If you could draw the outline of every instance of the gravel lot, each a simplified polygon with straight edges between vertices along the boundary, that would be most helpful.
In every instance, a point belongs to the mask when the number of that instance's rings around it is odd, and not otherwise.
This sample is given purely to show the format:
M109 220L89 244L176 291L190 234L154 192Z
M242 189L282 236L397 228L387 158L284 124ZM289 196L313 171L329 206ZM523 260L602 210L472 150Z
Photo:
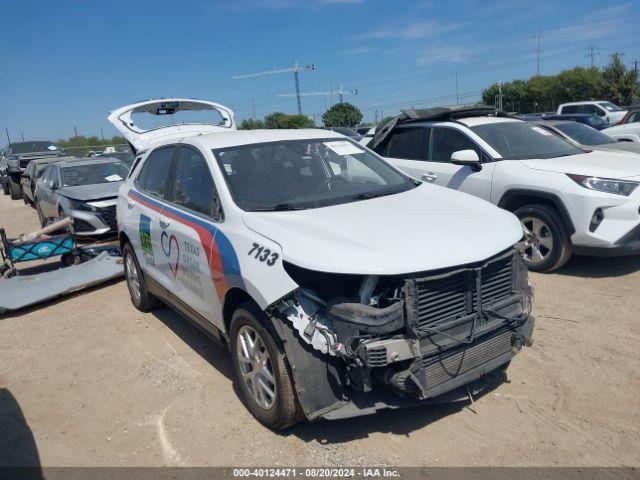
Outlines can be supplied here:
M314 465L469 466L473 465L548 466L597 466L640 465L640 329L638 315L640 304L640 257L616 259L573 258L559 273L532 276L536 289L534 314L537 320L534 346L517 355L508 372L508 380L475 401L474 411L467 405L443 406L383 412L373 417L300 425L283 434L273 433L255 422L239 401L231 379L231 364L226 352L167 307L146 315L131 306L124 280L11 316L0 318L0 466L34 464L49 466L151 466ZM12 235L38 228L34 209L0 194L0 224ZM31 446L29 428L37 448Z

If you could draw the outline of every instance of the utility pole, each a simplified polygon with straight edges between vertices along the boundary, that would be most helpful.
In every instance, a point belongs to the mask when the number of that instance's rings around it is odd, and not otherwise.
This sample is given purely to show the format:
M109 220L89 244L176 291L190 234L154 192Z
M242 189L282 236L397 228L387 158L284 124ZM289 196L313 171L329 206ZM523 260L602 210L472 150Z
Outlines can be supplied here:
M74 128L74 136L78 137L77 128L76 126L72 127Z
M503 100L502 83L500 80L498 83L499 88L499 92L498 107L497 109L501 111L503 110Z
M459 103L459 89L458 78L458 74L456 71L455 76L455 87L456 101L456 105L460 104Z
M540 76L540 63L542 51L542 41L543 37L541 33L538 33L535 38L537 38L537 47L536 51L537 55L537 76Z
M304 70L315 70L315 65L313 64L300 66L296 59L292 68L276 69L275 68L269 71L247 74L238 75L231 77L234 79L238 79L258 77L268 76L276 74L287 73L294 73L294 81L297 103L298 114L302 114L302 109L301 105L299 81L299 73Z
M598 52L598 48L593 45L593 42L587 47L588 53L585 57L590 58L590 66L592 69L595 65L595 57Z
M21 133L21 138L24 143L24 135L22 131Z
M104 134L102 126L100 129L101 137L101 139L104 140Z
M7 135L7 141L9 145L11 142L9 132L7 127L5 127L6 137Z
M252 119L255 120L256 120L255 105L255 100L253 96L251 99L252 115Z

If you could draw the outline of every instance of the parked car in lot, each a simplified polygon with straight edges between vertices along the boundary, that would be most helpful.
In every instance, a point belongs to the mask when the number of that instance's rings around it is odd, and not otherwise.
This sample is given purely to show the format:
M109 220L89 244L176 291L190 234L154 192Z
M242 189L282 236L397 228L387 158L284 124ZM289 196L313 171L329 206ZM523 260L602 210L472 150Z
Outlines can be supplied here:
M22 198L27 205L34 206L35 199L34 195L36 184L49 164L61 161L67 159L71 159L75 157L56 157L52 158L38 159L30 162L21 178L20 185Z
M34 197L36 209L41 225L44 226L53 220L71 216L76 234L82 236L103 236L115 233L117 229L116 212L116 198L119 186L128 175L129 169L124 163L116 159L92 159L86 158L53 163L46 168L37 184Z
M29 163L33 160L44 158L61 157L65 156L64 151L52 142L48 141L27 141L25 142L14 142L9 144L3 152L3 171L0 171L0 180L4 193L11 196L13 200L22 198L20 186L21 177Z
M513 355L532 340L531 291L523 261L513 246L522 238L522 226L512 214L464 194L413 180L358 143L327 130L259 130L171 136L167 128L163 140L140 151L143 141L130 140L139 153L131 174L119 190L117 214L127 282L133 305L146 312L162 300L230 347L236 383L247 408L259 421L273 429L284 429L303 419L334 419L371 413L382 408L425 404L429 399L446 394L448 400L469 396L457 387L483 388L485 373L506 368Z
M581 123L571 121L555 120L544 120L532 122L547 130L560 136L566 140L581 148L586 149L607 150L622 151L640 154L640 143L634 142L619 141L609 136L606 130L599 131Z
M527 230L523 247L528 268L538 271L550 271L563 265L573 254L614 256L640 253L640 165L635 154L607 151L584 151L539 126L507 116L496 115L492 107L455 109L439 108L406 112L378 132L369 146L414 178L466 192L489 201L515 213Z
M627 111L612 103L607 101L583 101L579 102L572 102L559 105L557 111L558 114L583 114L596 115L603 118L605 123L609 123L614 124L620 121L626 115Z
M621 141L640 143L640 106L634 106L628 108L627 114L623 118L618 124L609 128L605 129L604 133Z
M121 161L127 165L127 166L131 167L135 158L134 153L126 151L124 152L119 152L101 153L96 155L97 158L113 158Z
M572 121L585 124L586 125L597 130L603 130L608 128L612 126L612 124L608 123L600 117L596 115L590 114L568 114L556 115L552 114L550 115L545 115L539 118L545 120L557 120Z

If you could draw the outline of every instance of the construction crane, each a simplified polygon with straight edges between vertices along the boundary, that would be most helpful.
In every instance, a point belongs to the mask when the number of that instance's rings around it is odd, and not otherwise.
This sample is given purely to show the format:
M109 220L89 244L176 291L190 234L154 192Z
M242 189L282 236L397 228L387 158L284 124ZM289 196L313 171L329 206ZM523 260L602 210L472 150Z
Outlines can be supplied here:
M299 91L294 94L279 94L278 97L291 97L299 95L300 96L330 96L337 95L339 98L339 103L343 103L343 99L344 95L357 95L358 91L357 89L345 91L341 84L338 90L321 91L300 93Z
M267 76L286 73L294 73L294 80L297 102L297 106L298 114L302 114L301 97L299 83L299 73L304 70L315 70L315 64L305 65L300 65L296 59L292 68L272 69L272 70L255 73L237 75L232 77L234 79L241 79Z

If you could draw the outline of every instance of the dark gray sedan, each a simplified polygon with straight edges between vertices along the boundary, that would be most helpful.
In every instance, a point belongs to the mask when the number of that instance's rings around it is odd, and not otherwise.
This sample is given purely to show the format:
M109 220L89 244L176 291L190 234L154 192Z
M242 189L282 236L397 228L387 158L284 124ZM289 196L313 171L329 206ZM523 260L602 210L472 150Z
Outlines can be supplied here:
M562 137L580 148L591 150L612 150L630 152L640 154L640 143L616 140L602 132L581 123L563 120L539 120L541 121L532 122L545 129Z
M116 200L119 187L128 174L129 168L124 162L109 157L58 162L48 166L37 183L35 194L35 202L40 222L43 226L54 220L65 217L72 217L76 234L87 236L108 236L117 233L116 208Z

